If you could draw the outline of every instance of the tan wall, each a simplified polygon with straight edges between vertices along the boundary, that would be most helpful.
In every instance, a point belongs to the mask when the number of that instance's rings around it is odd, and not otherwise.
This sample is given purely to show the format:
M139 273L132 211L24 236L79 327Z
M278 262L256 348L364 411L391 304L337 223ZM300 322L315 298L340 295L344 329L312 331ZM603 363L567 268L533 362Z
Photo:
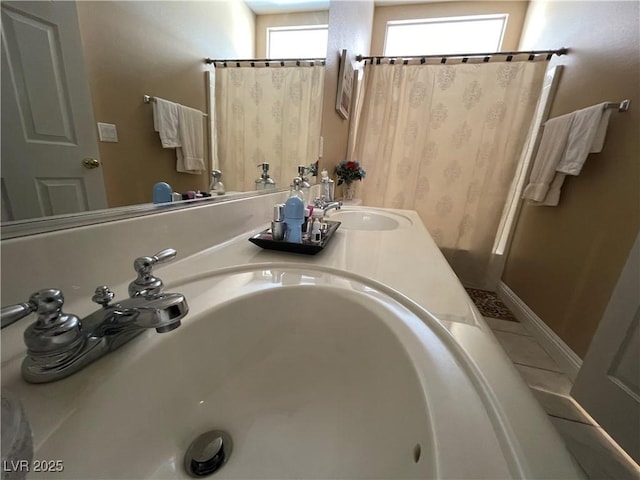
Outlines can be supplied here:
M161 149L158 135L153 131L152 106L141 102L144 94L157 96L205 111L206 107L204 58L245 58L254 56L255 16L244 3L234 0L211 2L172 2L156 1L78 2L78 11L96 121L117 124L119 143L99 143L109 207L114 207L150 202L155 182L166 181L178 192L209 188L209 172L198 176L175 172L175 149Z
M267 47L266 43L267 33L267 28L272 27L294 26L305 25L317 25L328 24L329 16L329 11L318 11L314 12L305 12L282 14L276 14L260 15L256 16L256 46L255 50L257 58L267 58Z
M552 63L566 65L550 116L556 116L600 102L631 99L631 109L626 113L612 113L603 153L589 156L580 176L566 178L559 207L533 207L525 205L517 224L504 275L502 280L580 356L584 356L609 299L640 225L640 63L639 2L542 2L531 2L521 47L525 49L570 47L569 56L555 57Z
M383 55L386 29L386 22L394 20L416 19L474 15L507 13L509 16L501 50L513 50L517 48L528 5L528 1L462 1L460 2L447 2L401 5L380 6L375 9L373 32L371 47L371 55Z
M369 55L374 9L373 0L331 0L330 4L327 59L326 63L322 125L321 134L324 138L324 154L319 166L319 170L325 168L332 174L336 164L346 158L349 129L349 122L341 117L335 109L339 68L339 61L342 49L347 49L348 55L348 61L354 62L356 54Z

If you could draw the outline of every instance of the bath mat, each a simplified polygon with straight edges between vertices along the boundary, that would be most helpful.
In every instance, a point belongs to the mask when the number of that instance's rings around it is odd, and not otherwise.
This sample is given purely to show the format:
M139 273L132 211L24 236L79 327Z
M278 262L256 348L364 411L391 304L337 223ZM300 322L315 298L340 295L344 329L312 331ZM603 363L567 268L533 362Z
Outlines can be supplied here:
M479 289L465 288L468 294L482 315L488 317L510 321L519 322L499 298L496 293Z

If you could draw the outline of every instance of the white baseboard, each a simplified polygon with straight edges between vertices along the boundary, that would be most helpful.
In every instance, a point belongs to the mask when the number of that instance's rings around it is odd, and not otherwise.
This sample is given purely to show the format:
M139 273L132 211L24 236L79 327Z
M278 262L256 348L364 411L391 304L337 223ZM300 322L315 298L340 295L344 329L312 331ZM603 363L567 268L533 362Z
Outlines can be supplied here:
M547 325L504 283L500 282L497 289L497 294L516 317L536 339L569 378L574 382L582 363L582 359Z

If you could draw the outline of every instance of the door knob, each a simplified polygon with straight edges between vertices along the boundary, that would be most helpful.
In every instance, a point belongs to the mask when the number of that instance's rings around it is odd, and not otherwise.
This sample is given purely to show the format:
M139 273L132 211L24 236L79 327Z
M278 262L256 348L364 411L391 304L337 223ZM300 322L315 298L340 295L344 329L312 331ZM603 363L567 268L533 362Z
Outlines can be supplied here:
M84 167L88 169L92 169L100 167L100 161L94 158L88 157L84 159L83 159L82 163Z

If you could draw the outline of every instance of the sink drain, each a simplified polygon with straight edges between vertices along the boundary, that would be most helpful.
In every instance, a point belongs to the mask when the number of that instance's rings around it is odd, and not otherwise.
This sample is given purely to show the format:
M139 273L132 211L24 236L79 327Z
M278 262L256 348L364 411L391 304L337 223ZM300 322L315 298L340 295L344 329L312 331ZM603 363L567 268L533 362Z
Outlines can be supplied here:
M195 478L201 478L215 473L225 465L232 452L232 440L228 433L222 431L214 430L202 434L193 441L187 450L184 460L184 465L185 469L189 475Z

